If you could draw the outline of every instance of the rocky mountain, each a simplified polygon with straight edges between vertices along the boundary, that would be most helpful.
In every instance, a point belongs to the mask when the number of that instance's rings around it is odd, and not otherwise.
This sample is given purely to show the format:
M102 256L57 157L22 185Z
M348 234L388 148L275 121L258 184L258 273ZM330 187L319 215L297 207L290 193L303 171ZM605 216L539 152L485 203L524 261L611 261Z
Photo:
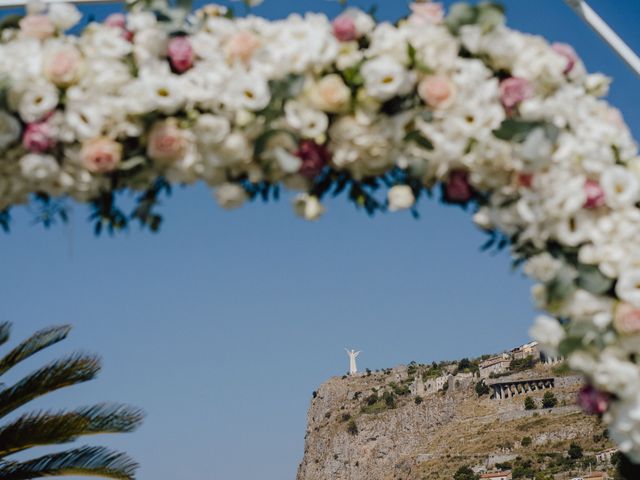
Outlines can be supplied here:
M609 465L596 462L596 453L612 446L599 419L584 414L574 402L582 380L570 374L561 366L542 365L481 380L473 364L466 364L462 371L457 364L411 365L381 371L331 378L314 393L308 415L304 457L298 469L297 480L392 480L452 479L459 467L468 466L480 474L497 470L513 470L513 478L555 478L580 474L588 470L605 470Z

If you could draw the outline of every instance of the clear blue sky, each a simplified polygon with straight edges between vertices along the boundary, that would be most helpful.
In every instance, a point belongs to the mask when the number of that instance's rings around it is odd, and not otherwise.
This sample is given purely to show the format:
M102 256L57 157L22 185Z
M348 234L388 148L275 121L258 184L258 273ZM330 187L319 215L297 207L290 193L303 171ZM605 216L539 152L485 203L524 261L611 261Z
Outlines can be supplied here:
M132 230L115 238L93 238L84 206L75 206L71 224L48 231L31 225L25 211L17 212L12 234L0 237L0 319L13 321L15 341L46 325L70 322L76 326L69 340L30 360L12 375L24 374L57 355L78 348L102 353L105 367L98 381L56 393L36 403L38 407L74 406L104 400L125 401L144 407L149 414L143 429L132 435L92 439L132 453L141 463L140 480L293 480L302 453L307 409L312 391L330 376L343 374L349 366L343 347L360 348L359 366L375 369L416 360L423 363L502 350L527 340L526 332L535 312L530 306L528 281L510 272L508 255L491 256L478 250L484 239L461 209L423 203L418 222L405 213L368 218L341 199L328 203L328 214L317 224L295 219L288 201L268 205L254 204L232 213L220 210L204 187L177 189L163 209L166 221L160 236ZM559 0L506 0L511 26L575 45L591 71L602 71L616 79L609 99L622 110L637 136L640 132L640 80ZM640 52L640 0L592 0L592 4ZM256 11L272 18L310 9L336 13L337 5L321 0L268 0ZM392 20L406 12L403 1L381 0L380 16ZM99 19L116 7L86 8ZM368 8L371 1L352 2Z

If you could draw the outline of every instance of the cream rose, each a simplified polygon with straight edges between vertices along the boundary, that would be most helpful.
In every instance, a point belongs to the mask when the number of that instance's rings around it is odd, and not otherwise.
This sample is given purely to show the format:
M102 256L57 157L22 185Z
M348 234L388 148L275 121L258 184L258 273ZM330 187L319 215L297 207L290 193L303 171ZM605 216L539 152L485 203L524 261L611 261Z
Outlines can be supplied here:
M240 31L232 36L227 43L225 47L227 58L231 61L239 61L247 64L251 59L254 53L260 47L260 40L256 35L249 31Z
M43 40L53 36L55 32L55 27L47 15L37 14L29 14L20 20L19 25L22 35L28 37Z
M82 57L78 49L71 45L62 45L50 49L45 55L43 65L43 71L46 78L56 85L65 87L74 83L78 80L82 63Z
M115 170L121 161L123 148L121 144L115 141L105 137L100 137L84 143L81 150L81 162L86 169L94 173L107 173Z
M322 78L319 82L312 84L307 93L310 103L316 108L323 111L333 113L341 113L348 109L351 99L351 91L340 76L336 74L331 74Z
M423 77L418 86L418 94L426 104L434 108L442 108L451 104L455 96L455 88L452 83L446 76L439 75Z

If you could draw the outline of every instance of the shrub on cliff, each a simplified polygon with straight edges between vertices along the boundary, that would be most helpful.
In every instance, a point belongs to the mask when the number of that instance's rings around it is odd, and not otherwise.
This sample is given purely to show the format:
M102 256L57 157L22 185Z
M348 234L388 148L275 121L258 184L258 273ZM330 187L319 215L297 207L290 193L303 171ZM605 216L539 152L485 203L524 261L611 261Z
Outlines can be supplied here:
M555 407L557 405L558 401L554 394L553 393L548 391L544 394L542 402L542 407L546 409Z

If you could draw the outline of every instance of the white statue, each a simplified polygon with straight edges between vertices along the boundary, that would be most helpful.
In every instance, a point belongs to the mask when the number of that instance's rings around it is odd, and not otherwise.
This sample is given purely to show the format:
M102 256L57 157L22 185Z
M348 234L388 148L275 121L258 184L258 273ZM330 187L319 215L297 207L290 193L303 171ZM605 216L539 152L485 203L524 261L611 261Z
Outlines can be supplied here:
M352 375L356 374L357 372L356 357L362 352L353 350L349 350L345 348L345 350L349 356L350 362L349 374Z

